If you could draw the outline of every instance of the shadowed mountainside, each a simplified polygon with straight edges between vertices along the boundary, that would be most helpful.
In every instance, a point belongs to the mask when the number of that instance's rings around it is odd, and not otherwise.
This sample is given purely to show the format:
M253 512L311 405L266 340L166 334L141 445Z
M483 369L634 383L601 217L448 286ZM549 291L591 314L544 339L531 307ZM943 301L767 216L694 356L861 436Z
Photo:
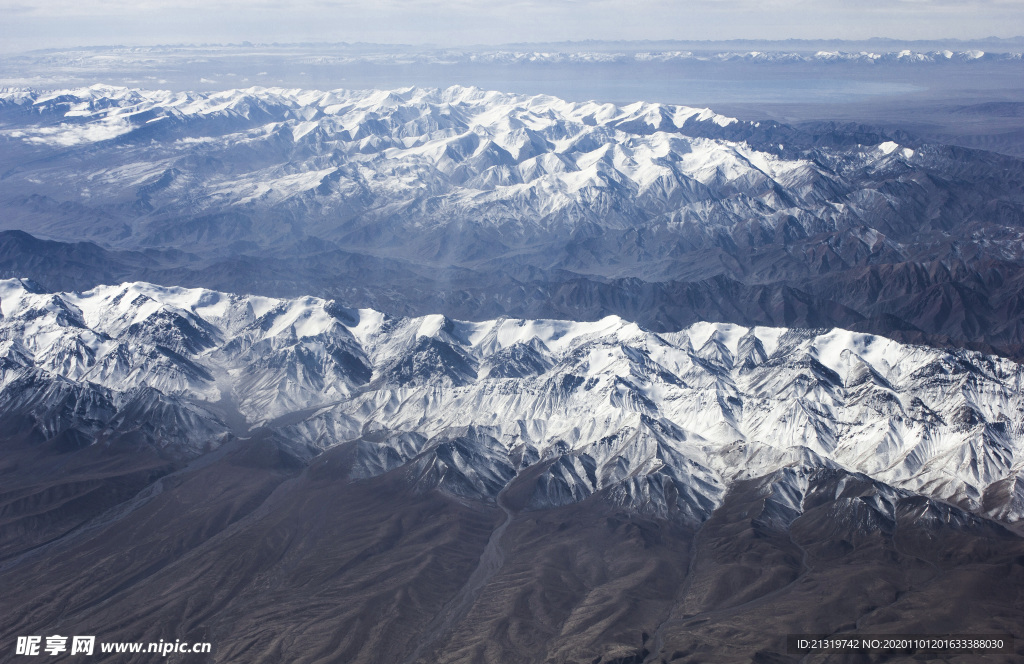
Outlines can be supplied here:
M9 606L0 633L5 642L25 633L98 634L103 641L212 641L215 662L511 662L798 662L801 657L785 654L786 633L907 632L1002 632L1024 638L1019 592L1024 582L1024 541L998 526L913 497L897 500L889 517L878 509L879 489L869 479L835 471L808 471L809 496L805 511L789 524L772 502L772 476L735 485L720 508L696 529L624 512L599 496L575 505L539 511L524 509L529 472L505 494L510 521L496 543L501 559L455 622L438 632L436 616L456 607L492 536L507 517L499 508L412 489L405 469L356 483L346 479L354 459L352 444L333 448L305 467L271 436L257 436L171 473L100 521L19 555L9 549L0 564L0 577ZM97 661L143 662L144 656L97 657ZM991 655L987 661L1010 662L1021 655ZM42 523L56 507L35 507ZM967 654L942 659L949 662L978 661ZM854 661L834 654L821 661Z

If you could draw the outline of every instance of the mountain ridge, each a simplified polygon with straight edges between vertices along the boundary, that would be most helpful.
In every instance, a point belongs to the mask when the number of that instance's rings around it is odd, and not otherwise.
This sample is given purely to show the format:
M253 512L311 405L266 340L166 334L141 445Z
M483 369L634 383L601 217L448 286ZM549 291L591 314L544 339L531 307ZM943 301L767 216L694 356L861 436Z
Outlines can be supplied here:
M1 334L0 401L12 431L30 431L40 442L70 436L87 447L145 421L142 431L160 450L182 459L204 453L237 436L268 428L289 441L294 454L307 458L339 444L355 441L355 477L369 477L405 467L425 486L490 503L522 469L544 462L530 505L540 508L580 501L598 492L632 509L699 523L734 481L778 471L793 463L842 468L1012 524L1023 516L1021 366L1006 360L967 351L941 351L842 330L817 332L699 322L680 332L655 334L615 316L589 323L549 320L458 321L439 315L405 319L309 297L289 300L138 283L99 287L83 293L47 293L21 280L0 281Z

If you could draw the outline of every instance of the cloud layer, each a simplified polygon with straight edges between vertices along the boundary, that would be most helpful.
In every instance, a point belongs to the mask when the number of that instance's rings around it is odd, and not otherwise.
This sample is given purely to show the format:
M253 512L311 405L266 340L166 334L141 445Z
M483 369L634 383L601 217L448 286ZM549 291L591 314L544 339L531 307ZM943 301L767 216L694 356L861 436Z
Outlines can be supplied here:
M878 36L911 39L1006 37L1024 34L1024 0L631 0L382 0L375 2L347 0L45 0L30 3L23 0L0 0L0 14L5 17L0 34L6 50L40 47L114 43L133 44L188 42L265 41L360 41L465 45L554 40L621 39L841 38L858 39Z

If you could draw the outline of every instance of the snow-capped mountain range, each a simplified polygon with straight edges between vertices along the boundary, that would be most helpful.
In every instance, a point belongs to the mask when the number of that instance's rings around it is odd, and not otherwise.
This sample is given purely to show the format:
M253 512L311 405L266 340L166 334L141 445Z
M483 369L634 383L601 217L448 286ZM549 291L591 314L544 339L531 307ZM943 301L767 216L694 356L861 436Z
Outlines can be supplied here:
M1020 642L1024 548L1024 162L1012 155L931 143L914 126L776 122L669 104L586 102L465 87L335 91L268 87L188 93L97 85L60 90L0 89L0 585L13 608L0 623L0 642L26 634L101 634L112 642L211 642L215 661L487 662L789 661L784 634L1006 634ZM100 67L137 72L110 79L187 89L277 81L357 86L349 71L398 70L407 57L429 86L470 71L639 72L663 91L661 72L727 72L809 86L872 79L891 95L957 76L997 93L956 100L935 87L900 112L942 97L944 119L1013 130L1019 103L999 85L1020 70L1020 55L975 52L763 54L738 41L734 53L654 52L589 42L569 56L537 45L471 53L337 46L282 46L291 74L268 46L169 48L41 53L36 81L95 81ZM988 132L959 145L999 149Z
M8 139L48 147L107 146L117 154L117 164L101 164L91 173L65 172L59 178L81 192L83 203L142 197L150 211L180 209L185 205L207 209L269 207L288 204L321 209L320 217L311 221L317 232L334 237L347 226L365 227L365 218L393 220L400 212L412 227L442 225L445 219L480 213L481 221L500 226L522 225L528 212L542 228L556 221L573 225L592 208L609 211L619 207L615 191L629 190L639 210L664 197L711 201L714 189L756 190L755 197L771 196L772 182L796 180L811 167L802 160L787 161L740 144L708 139L738 121L701 109L640 103L624 107L593 103L570 103L549 97L525 97L465 88L363 92L328 92L256 88L211 94L153 92L96 86L86 89L42 94L25 91L3 94L1 104L31 113L33 124L4 130ZM210 173L206 155L215 156L217 175ZM7 178L33 177L18 167ZM879 159L893 151L883 146Z
M462 261L532 251L539 241L597 228L619 230L638 226L674 235L687 227L730 227L755 218L767 230L793 217L807 229L858 226L884 196L866 174L911 168L916 150L887 140L826 156L784 148L788 133L776 125L737 120L704 109L640 102L629 105L567 102L553 97L514 95L468 88L333 92L253 88L208 94L97 87L54 92L12 91L0 95L1 133L13 148L40 156L69 149L86 157L84 169L70 169L46 159L15 163L4 176L6 191L37 191L24 213L37 216L48 207L38 230L66 238L76 225L79 234L122 246L169 246L187 229L168 228L170 218L241 214L254 217L241 227L198 230L209 244L243 240L267 245L305 234L394 254L400 238L445 229L466 234L468 244L450 249ZM105 219L87 227L52 209L51 200Z
M538 475L530 505L537 508L580 501L598 492L634 511L697 523L716 509L732 482L777 474L771 498L790 519L799 514L807 471L834 468L868 476L898 494L915 493L1011 524L1024 516L1024 402L1021 365L967 351L946 352L841 330L798 330L701 323L675 333L656 334L614 316L593 322L503 319L466 323L438 315L404 319L310 297L291 300L130 283L78 293L48 293L21 279L0 282L0 407L8 435L22 429L40 440L71 439L78 445L101 444L115 432L137 430L169 454L192 457L261 428L275 430L306 456L345 443L354 444L353 480L402 468L416 485L493 502L512 479L529 468Z
M621 52L566 52L501 50L470 53L451 51L434 54L409 54L326 57L325 62L419 62L444 63L479 62L502 64L585 63L675 62L726 62L739 61L755 63L859 63L870 64L893 63L925 63L972 62L980 60L1013 62L1022 60L1022 53L992 53L977 49L952 51L948 49L929 51L904 50L875 52L867 51L820 50L813 53L790 51L741 51L697 52L688 50Z
M387 65L458 65L481 63L505 65L578 63L583 64L666 62L735 62L772 64L782 63L930 64L1021 61L1022 53L1016 50L989 51L957 45L947 48L851 48L847 45L833 44L831 48L755 50L736 48L695 48L692 44L674 48L569 49L558 45L538 50L533 44L474 50L453 49L424 50L363 45L363 49L354 46L322 45L317 48L280 45L242 46L175 47L113 47L64 51L56 50L35 54L36 61L54 68L87 68L101 71L113 69L111 59L116 58L118 65L152 66L156 62L170 61L181 67L241 53L253 60L275 54L308 65L349 65L354 64Z

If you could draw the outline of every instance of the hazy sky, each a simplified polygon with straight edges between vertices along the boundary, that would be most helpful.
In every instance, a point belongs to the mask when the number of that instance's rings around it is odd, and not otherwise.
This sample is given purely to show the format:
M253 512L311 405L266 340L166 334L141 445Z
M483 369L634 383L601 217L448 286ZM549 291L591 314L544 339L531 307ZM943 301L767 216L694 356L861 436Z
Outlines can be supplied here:
M856 39L878 36L908 39L1004 37L1024 35L1024 0L413 0L296 0L0 0L0 50L9 51L51 46L217 42L359 41L451 45L489 44L553 40L611 39L847 38Z

